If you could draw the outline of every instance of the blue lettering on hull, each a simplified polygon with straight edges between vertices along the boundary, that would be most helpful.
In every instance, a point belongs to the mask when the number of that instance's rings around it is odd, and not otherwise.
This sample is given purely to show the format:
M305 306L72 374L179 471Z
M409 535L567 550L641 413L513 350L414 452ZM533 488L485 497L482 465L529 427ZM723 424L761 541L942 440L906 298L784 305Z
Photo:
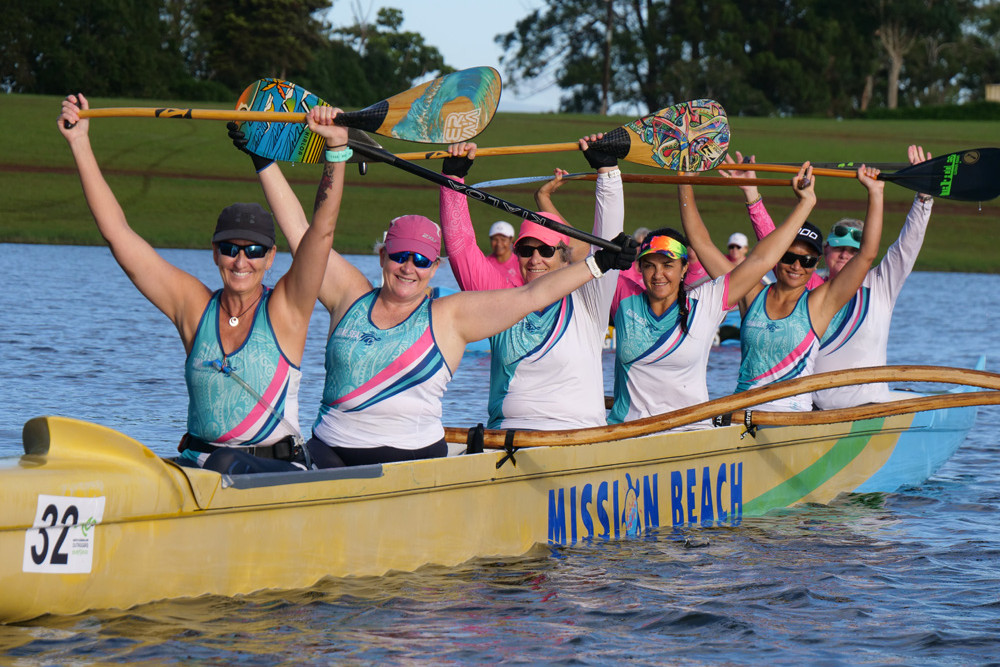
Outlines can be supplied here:
M550 489L548 495L548 540L550 544L575 544L580 539L588 540L618 538L622 535L635 536L660 526L659 473L634 478L626 472L625 479L604 480L597 484ZM742 486L742 462L670 471L669 476L669 494L664 496L671 524L675 527L686 525L739 525L743 509Z

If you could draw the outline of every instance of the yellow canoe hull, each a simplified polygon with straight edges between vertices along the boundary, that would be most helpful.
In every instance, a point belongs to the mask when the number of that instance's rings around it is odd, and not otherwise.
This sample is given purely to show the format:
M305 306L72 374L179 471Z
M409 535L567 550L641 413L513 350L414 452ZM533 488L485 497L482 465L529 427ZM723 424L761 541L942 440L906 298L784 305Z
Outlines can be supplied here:
M975 408L961 408L828 425L760 428L752 437L741 426L648 436L594 445L521 449L498 467L505 454L497 451L432 460L336 470L229 477L206 471L176 467L125 435L98 425L59 417L40 417L25 424L25 456L0 460L0 500L4 508L0 538L0 622L13 622L48 614L71 614L98 608L124 608L165 598L245 594L264 589L293 589L311 586L324 577L380 575L392 570L413 570L425 564L455 565L475 557L520 555L539 543L558 545L692 525L736 525L745 517L804 502L827 503L840 493L858 490L891 491L904 484L919 484L952 453L974 421Z

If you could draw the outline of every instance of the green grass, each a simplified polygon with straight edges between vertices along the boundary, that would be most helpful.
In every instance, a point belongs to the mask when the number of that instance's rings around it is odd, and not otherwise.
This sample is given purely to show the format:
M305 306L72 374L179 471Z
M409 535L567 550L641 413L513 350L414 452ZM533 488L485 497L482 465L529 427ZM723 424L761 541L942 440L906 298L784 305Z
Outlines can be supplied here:
M233 201L264 201L248 159L231 146L222 123L160 119L98 119L91 121L92 142L98 158L133 227L158 247L206 247L218 211ZM0 203L0 242L98 244L102 242L83 199L68 148L55 127L60 99L52 96L1 95L0 112L5 141L0 146L0 177L4 195ZM1000 143L1000 124L994 121L772 119L731 117L732 149L756 154L760 161L905 161L907 144L920 143L935 154ZM381 164L371 165L365 178L351 165L335 245L342 252L368 252L391 218L406 213L420 213L437 220L437 187L414 176ZM925 270L1000 272L1000 204L995 201L979 205L938 200L917 268ZM499 114L477 141L484 146L574 141L579 136L620 126L632 118L557 114ZM575 172L589 169L579 152L481 158L467 181L550 173L556 165ZM674 186L627 185L626 230L678 224ZM737 188L698 188L699 207L715 239L721 244L731 231L751 231ZM817 181L819 204L810 219L825 230L839 217L865 215L865 191L853 180L828 178ZM593 183L579 182L566 184L554 198L559 209L577 226L589 228L593 215ZM896 238L914 193L890 182L886 187L886 222L883 249ZM310 211L319 174L318 165L283 166L306 209ZM771 214L779 221L794 204L794 195L783 187L763 190ZM473 202L472 216L484 249L488 224L505 217L498 211ZM91 106L221 106L161 100L147 101L95 98ZM526 207L533 207L532 186L498 189L493 193ZM387 148L398 152L420 150L419 145L379 138ZM636 173L656 171L624 162L623 170ZM437 170L440 161L424 164Z

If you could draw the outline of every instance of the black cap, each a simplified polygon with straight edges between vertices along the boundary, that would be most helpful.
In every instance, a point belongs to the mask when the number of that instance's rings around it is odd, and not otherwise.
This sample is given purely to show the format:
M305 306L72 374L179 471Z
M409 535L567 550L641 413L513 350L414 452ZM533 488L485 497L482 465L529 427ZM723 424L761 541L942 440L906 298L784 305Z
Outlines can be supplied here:
M270 213L257 203L236 203L227 207L220 213L211 243L236 239L242 239L270 247L275 245L275 235L273 219Z
M799 241L804 243L814 249L817 255L823 255L823 235L819 228L806 220L798 232L795 241Z

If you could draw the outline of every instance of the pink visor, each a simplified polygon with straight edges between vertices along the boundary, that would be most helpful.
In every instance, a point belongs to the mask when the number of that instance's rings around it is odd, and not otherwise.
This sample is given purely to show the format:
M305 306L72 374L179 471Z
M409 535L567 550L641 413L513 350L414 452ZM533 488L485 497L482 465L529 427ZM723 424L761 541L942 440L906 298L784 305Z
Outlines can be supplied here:
M569 238L565 235L538 224L529 220L523 220L520 227L520 232L515 243L515 245L525 238L533 238L538 240L547 245L554 246L558 246L560 243L569 244ZM560 216L553 214L539 211L538 215L562 224L567 224Z

